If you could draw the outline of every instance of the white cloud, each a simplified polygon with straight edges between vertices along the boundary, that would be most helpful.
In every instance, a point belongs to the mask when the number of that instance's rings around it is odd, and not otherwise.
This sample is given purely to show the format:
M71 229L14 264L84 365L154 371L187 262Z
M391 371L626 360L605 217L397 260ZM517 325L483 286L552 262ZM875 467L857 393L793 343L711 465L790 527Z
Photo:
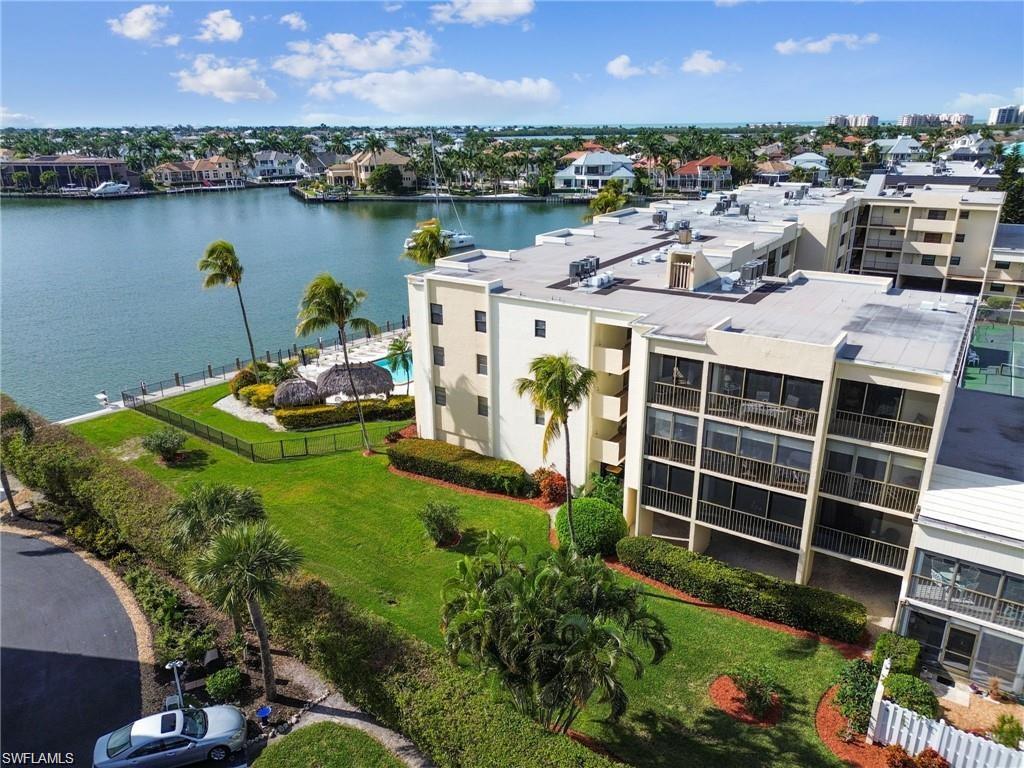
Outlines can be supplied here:
M718 7L733 7L742 3L745 0L714 0L714 5Z
M227 60L216 57L211 54L202 54L195 57L191 70L181 70L172 74L177 77L179 90L213 97L229 103L250 100L272 100L277 96L256 73L257 63L252 60L242 60L232 65Z
M728 69L737 69L736 65L731 65L723 59L713 59L711 50L696 50L687 58L686 58L681 66L682 72L704 75L709 75L718 73Z
M625 54L621 54L608 62L605 67L606 72L613 77L617 79L626 79L647 74L660 74L664 73L665 69L664 65L659 62L652 65L644 66L638 66L633 64L630 57Z
M37 121L33 116L23 113L13 112L4 106L0 106L0 127L27 127L36 125Z
M153 4L143 4L115 18L106 20L108 25L114 34L130 39L138 41L157 42L157 34L165 25L164 19L172 14L169 6L161 6Z
M200 23L201 31L196 39L207 42L213 42L217 41L232 42L238 41L243 36L243 25L233 17L230 10L220 10L209 13Z
M491 23L507 24L531 13L535 6L534 0L452 0L448 2L431 6L432 21L441 24L471 24L475 26L481 26Z
M387 13L393 13L398 11L403 7L402 3L385 3L383 6L383 10Z
M292 31L304 31L308 29L308 25L301 13L293 12L284 15L279 19L279 23L287 25Z
M544 78L521 78L517 80L495 80L476 73L444 68L425 67L415 71L373 72L357 77L319 83L309 90L311 95L322 98L340 95L347 95L371 104L383 112L410 120L443 120L453 122L519 119L533 111L556 104L560 95L557 85Z
M1024 103L1024 87L1013 88L1010 96L1003 94L984 92L977 93L961 92L947 105L952 109L959 111L969 111L984 112L993 107L1014 103L1017 104Z
M392 69L425 63L431 59L435 48L435 43L429 34L411 28L374 32L363 38L347 33L330 33L317 42L301 41L289 43L288 48L294 53L276 58L273 68L300 79L309 79L315 77L342 77L345 69L364 71Z
M877 33L872 32L865 35L832 33L820 39L804 38L797 40L791 38L784 41L776 42L774 48L779 54L788 55L799 53L820 54L830 53L837 44L841 44L849 50L857 50L876 43L881 39Z
M177 34L173 34L165 37L162 41L164 45L171 46L177 46L181 41L181 35Z

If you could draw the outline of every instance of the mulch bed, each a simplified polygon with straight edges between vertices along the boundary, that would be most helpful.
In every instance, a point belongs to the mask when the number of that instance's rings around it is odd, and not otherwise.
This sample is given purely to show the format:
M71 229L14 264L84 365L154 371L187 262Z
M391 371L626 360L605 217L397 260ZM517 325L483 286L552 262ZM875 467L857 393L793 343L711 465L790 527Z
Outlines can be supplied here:
M613 558L607 558L606 563L609 567L645 584L659 589L684 602L694 606L708 609L720 614L736 618L749 623L782 632L798 638L813 640L835 647L847 660L866 656L868 649L863 646L842 642L814 633L771 621L754 617L729 609L709 603L637 572Z
M389 464L388 471L395 475L428 483L440 487L446 488L463 493L473 495L500 500L517 502L529 505L546 512L550 506L539 498L523 498L469 488L445 481L401 470Z
M777 724L781 719L783 711L783 704L779 696L774 697L772 707L760 718L748 711L745 704L745 695L735 684L731 677L727 675L722 675L714 680L708 691L709 696L714 704L732 718L748 725L765 728L769 728Z
M865 744L863 735L857 733L852 741L847 742L839 735L846 730L848 721L839 711L833 702L838 686L833 686L823 696L819 703L815 716L816 729L819 737L830 751L852 768L886 768L887 764L884 750L881 746Z

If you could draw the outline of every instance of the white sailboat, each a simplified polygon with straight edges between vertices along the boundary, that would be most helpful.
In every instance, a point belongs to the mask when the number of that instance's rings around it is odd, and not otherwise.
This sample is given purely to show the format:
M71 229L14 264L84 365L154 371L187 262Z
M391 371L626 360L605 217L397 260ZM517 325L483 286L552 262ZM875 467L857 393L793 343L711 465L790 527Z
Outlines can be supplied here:
M475 243L473 236L462 229L462 223L449 189L449 201L459 225L459 231L441 228L441 236L452 250L472 247ZM440 224L441 220L439 210L440 205L439 198L438 168L433 133L430 134L433 172L434 208L434 220ZM413 230L410 235L403 243L406 250L415 246L415 236L422 231L422 224Z

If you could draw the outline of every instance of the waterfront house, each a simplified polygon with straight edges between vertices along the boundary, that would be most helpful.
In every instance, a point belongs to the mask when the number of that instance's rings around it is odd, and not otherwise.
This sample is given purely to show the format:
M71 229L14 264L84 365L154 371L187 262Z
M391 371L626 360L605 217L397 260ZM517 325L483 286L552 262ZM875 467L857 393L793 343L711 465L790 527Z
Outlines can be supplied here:
M581 190L596 191L603 187L609 180L618 179L622 181L624 190L630 190L635 177L632 169L634 160L625 155L613 153L603 150L585 151L565 168L554 174L555 190Z
M249 178L258 181L268 179L288 179L295 178L301 175L300 164L302 164L301 158L297 155L278 151L263 150L254 153L252 161L246 171Z
M225 184L242 178L236 163L228 157L221 155L215 155L208 158L163 163L154 167L151 171L154 183L167 186L191 184Z
M95 157L80 155L64 154L66 155L50 155L16 159L12 158L0 158L0 175L3 187L10 188L15 186L12 174L26 171L29 175L29 187L36 189L41 188L40 175L47 171L54 171L57 175L57 187L83 185L86 175L92 187L106 181L133 184L137 176L130 172L125 161L120 158Z
M955 139L949 143L945 151L938 156L943 160L958 160L967 161L986 160L991 158L996 144L995 140L983 138L979 133L970 133Z
M337 163L328 168L325 174L331 185L358 188L366 185L373 170L380 166L392 165L398 167L401 172L403 186L410 189L416 185L416 176L410 167L411 159L390 148L373 153L363 149L346 160Z
M691 161L681 165L670 179L670 186L680 190L692 190L715 191L732 188L731 165L728 160L716 155L711 155L698 160Z
M789 164L807 171L811 174L810 178L817 181L822 182L828 177L828 171L827 158L821 154L814 152L807 151L796 155L789 159Z
M908 135L901 135L894 139L877 139L869 143L867 147L876 146L879 150L884 164L889 165L927 158L928 153L919 141Z

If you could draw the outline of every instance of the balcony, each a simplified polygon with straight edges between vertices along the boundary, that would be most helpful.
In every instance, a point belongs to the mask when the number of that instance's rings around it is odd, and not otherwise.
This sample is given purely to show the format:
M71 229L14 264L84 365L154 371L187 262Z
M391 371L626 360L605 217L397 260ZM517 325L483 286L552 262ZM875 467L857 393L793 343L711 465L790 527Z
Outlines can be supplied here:
M814 434L817 424L818 412L814 411L718 393L709 393L706 409L708 414L732 419L760 426L765 426L803 434Z
M698 522L720 529L734 532L794 550L799 548L802 527L773 520L704 501L698 501L696 518Z
M627 392L624 390L616 395L594 394L593 399L595 416L612 421L619 421L625 416L627 409Z
M885 239L883 238L868 238L864 244L865 248L888 251L901 251L905 240L898 238Z
M695 446L690 444L670 440L652 435L646 435L645 440L645 453L650 456L666 459L678 463L693 466L695 461Z
M912 576L908 597L912 599L943 608L964 615L987 621L1016 630L1024 630L1024 604L995 597L987 594L956 586L951 586L942 582L918 575Z
M955 232L957 226L957 222L956 218L944 219L946 220L938 219L917 218L912 220L910 228L917 231L936 233L946 233L951 234Z
M835 410L828 429L831 434L872 442L897 446L923 452L927 452L931 438L932 426L884 418L849 411Z
M824 551L849 557L853 559L864 561L898 572L902 572L906 564L908 548L875 539L854 534L827 526L817 525L814 532L813 546Z
M692 498L687 496L670 491L645 485L642 489L641 496L641 503L645 506L687 518L691 517Z
M919 490L854 475L829 470L825 470L822 475L821 492L911 514L916 510Z
M695 412L699 412L700 394L699 389L659 382L650 382L648 397L649 403Z
M901 229L905 227L905 221L902 217L898 219L876 216L871 217L869 222L870 226L884 227L897 228Z
M936 243L921 241L911 241L909 240L905 242L905 255L919 255L948 256L951 251L952 243Z
M618 434L608 438L602 438L595 435L592 440L591 447L592 459L611 466L619 466L625 459L625 434Z
M616 375L620 375L629 369L630 347L628 344L625 348L614 348L599 346L594 347L593 365L596 370Z
M735 477L760 483L795 492L806 493L810 473L803 470L782 466L705 447L702 452L702 467L706 469Z

